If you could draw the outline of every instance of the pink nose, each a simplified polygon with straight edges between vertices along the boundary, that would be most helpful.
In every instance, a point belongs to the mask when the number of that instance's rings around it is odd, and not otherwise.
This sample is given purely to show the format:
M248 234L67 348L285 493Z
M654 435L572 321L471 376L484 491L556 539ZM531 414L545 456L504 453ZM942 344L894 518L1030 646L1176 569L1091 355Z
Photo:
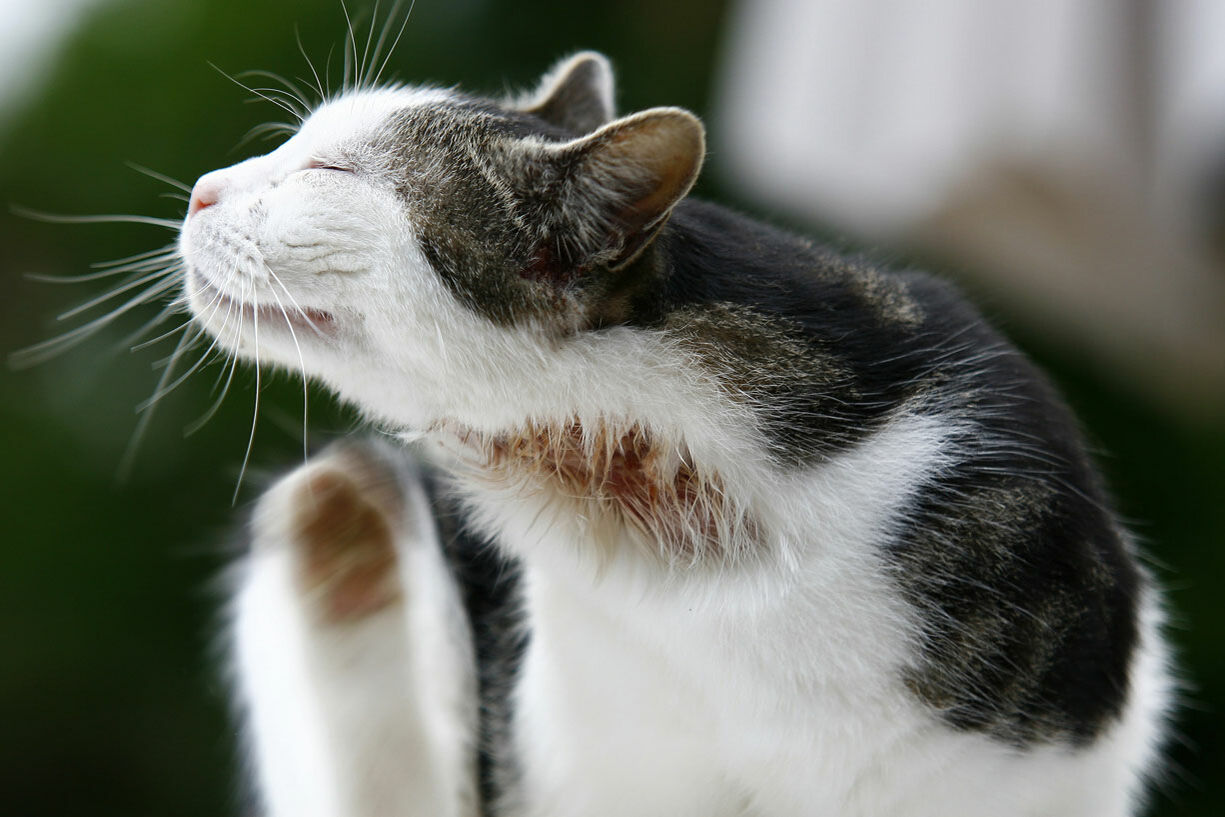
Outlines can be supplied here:
M188 214L193 215L201 210L217 203L220 196L221 186L216 180L206 176L197 181L191 193L189 204Z

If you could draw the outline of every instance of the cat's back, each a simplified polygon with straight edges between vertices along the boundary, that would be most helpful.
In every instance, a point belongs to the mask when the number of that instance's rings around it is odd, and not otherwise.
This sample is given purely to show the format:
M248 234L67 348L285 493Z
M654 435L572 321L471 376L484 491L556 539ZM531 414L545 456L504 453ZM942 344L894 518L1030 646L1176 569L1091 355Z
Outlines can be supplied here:
M752 405L779 474L778 503L806 525L807 555L840 548L835 532L850 518L892 509L866 523L873 531L840 568L842 579L862 569L870 578L860 590L890 612L862 614L863 668L894 675L911 711L868 725L860 712L846 730L875 729L898 754L860 762L920 768L933 746L943 745L963 768L955 773L941 763L942 783L927 782L909 792L947 790L951 802L988 804L968 794L975 775L1011 756L1018 760L1016 801L1043 793L1034 813L1051 806L1049 778L1068 776L1067 797L1077 790L1075 779L1092 768L1119 800L1084 800L1079 813L1119 813L1157 749L1169 693L1156 598L1126 530L1118 521L1072 415L1045 377L949 284L924 272L888 269L862 256L846 255L711 204L690 200L678 207L661 241L667 258L663 285L641 300L633 321L683 339L735 394ZM936 443L911 447L920 461L891 465L889 439L909 440L907 435ZM883 501L873 492L890 481L891 471L907 473L894 494ZM813 709L832 734L840 729L837 713ZM827 622L856 605L845 598L821 615ZM826 757L809 745L795 751L795 762ZM900 804L872 804L869 813L902 813ZM871 698L872 679L864 676L860 692ZM783 484L807 486L785 498ZM826 762L850 761L837 752ZM808 646L823 642L815 631ZM866 473L862 491L854 479Z

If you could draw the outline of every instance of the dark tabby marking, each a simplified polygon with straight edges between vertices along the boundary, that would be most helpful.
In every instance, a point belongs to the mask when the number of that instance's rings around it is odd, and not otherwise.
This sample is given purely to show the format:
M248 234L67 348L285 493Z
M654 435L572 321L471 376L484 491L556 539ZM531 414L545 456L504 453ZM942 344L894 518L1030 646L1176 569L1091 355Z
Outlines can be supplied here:
M517 562L505 556L487 539L474 533L466 523L463 509L443 484L429 480L427 487L439 529L444 555L459 589L472 634L478 675L480 741L477 747L478 790L483 814L495 814L500 796L516 790L515 782L518 772L510 746L512 705L511 696L528 643L530 627L523 613L520 582L521 569Z
M918 665L908 675L910 687L958 728L983 730L1012 743L1057 739L1086 744L1121 713L1128 694L1127 672L1137 641L1136 609L1142 581L1120 530L1107 509L1104 494L1069 415L1031 364L992 337L979 337L975 346L1000 350L983 376L960 383L960 391L946 395L978 419L968 434L965 461L923 493L892 553L898 580L907 597L924 613L926 631ZM1044 439L1036 438L1034 429L1044 429Z

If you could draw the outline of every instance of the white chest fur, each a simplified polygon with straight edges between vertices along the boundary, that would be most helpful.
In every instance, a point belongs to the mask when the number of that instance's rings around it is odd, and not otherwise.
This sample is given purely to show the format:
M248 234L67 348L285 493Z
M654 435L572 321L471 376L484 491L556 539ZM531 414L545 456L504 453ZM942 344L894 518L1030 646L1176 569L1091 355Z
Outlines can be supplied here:
M1035 746L1022 752L981 737L955 731L918 706L901 681L903 667L913 659L914 627L879 561L880 550L917 488L948 465L947 429L935 418L903 414L846 455L774 486L769 503L752 509L766 537L760 559L719 574L666 573L636 558L601 560L591 554L608 551L607 543L584 542L584 530L548 519L548 497L508 504L495 495L480 505L500 523L503 543L528 561L525 592L532 639L515 696L515 746L522 763L523 813L535 817L562 813L582 815L922 815L1123 815L1135 791L1134 774L1147 760L1153 736L1134 733L1152 718L1135 705L1111 736L1085 751ZM1149 677L1159 677L1159 658L1154 658Z

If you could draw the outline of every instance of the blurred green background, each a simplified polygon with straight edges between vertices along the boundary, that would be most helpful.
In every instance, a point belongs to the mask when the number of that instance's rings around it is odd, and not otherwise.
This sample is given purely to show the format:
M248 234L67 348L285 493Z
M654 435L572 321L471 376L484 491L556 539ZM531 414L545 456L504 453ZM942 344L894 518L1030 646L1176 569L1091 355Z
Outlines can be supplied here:
M157 310L148 308L48 364L0 373L0 557L0 811L7 815L217 815L242 813L235 740L214 643L221 617L218 578L231 555L232 529L262 478L250 476L235 508L230 505L251 422L255 378L243 370L215 418L186 439L182 430L211 404L219 366L208 366L161 403L125 482L116 477L137 418L133 408L150 395L173 340L130 355L121 339ZM46 76L0 120L0 197L4 202L56 213L133 213L178 219L184 208L172 189L125 166L132 161L189 183L202 173L267 148L258 143L234 149L247 129L278 114L213 70L266 69L294 77L308 74L294 35L317 62L338 61L344 21L337 0L113 0L92 6L46 66ZM1055 376L1089 431L1123 513L1145 540L1174 608L1172 632L1190 683L1169 774L1155 814L1220 815L1225 803L1225 744L1219 711L1225 699L1225 552L1225 416L1216 410L1187 421L1075 349L1045 346L1041 323L996 301L988 305L994 317ZM556 57L580 48L602 49L617 65L622 110L669 103L707 112L728 11L718 2L581 4L535 1L421 0L389 69L398 77L497 92L529 86ZM56 322L53 316L105 289L100 281L69 286L31 282L24 273L67 275L88 272L90 264L153 249L173 239L172 232L152 226L49 224L0 214L0 351L7 355L82 321ZM272 473L302 457L301 384L282 376L267 383L251 462L259 472ZM357 420L320 393L311 394L311 444L355 428ZM701 194L730 201L715 172L702 182Z

